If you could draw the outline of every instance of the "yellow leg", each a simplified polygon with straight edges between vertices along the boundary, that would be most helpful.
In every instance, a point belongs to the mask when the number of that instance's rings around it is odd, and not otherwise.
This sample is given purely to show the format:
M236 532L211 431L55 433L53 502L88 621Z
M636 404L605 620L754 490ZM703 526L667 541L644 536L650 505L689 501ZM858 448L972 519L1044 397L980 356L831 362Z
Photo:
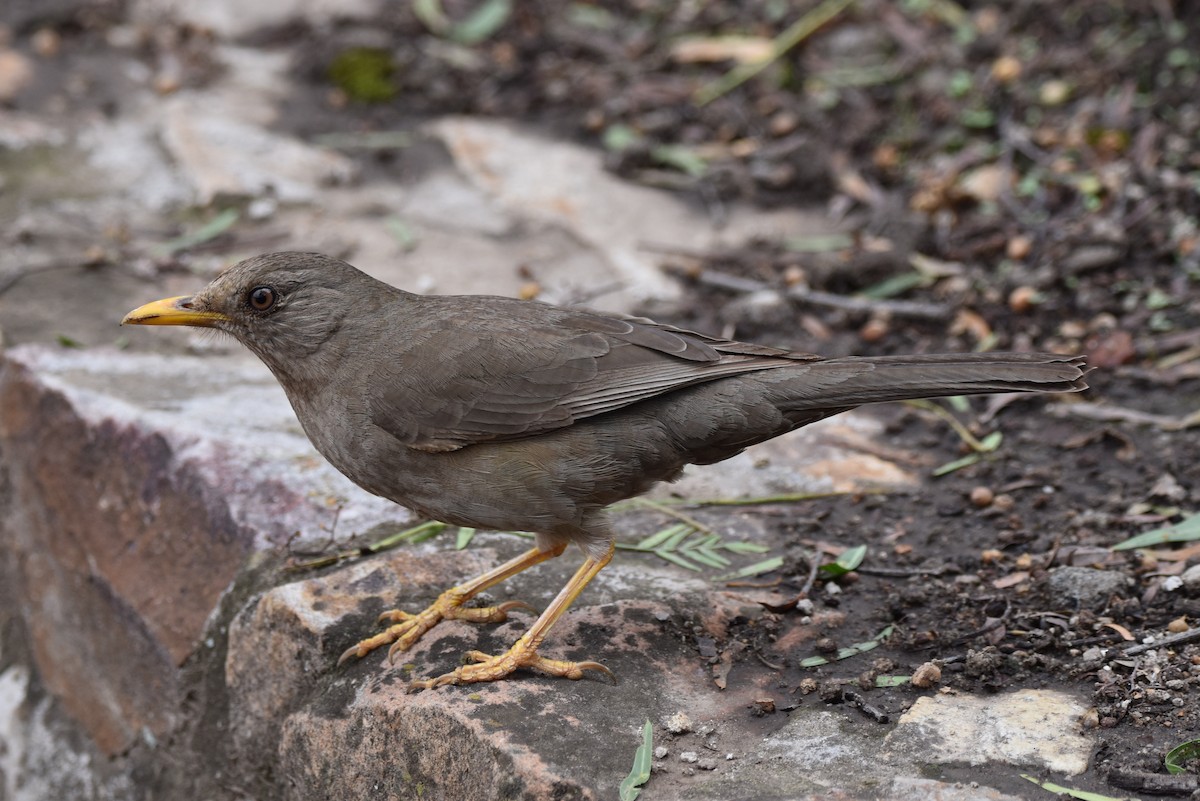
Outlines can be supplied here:
M466 657L472 661L450 673L431 679L414 681L410 686L410 691L426 689L448 684L462 684L492 681L502 678L523 667L551 675L580 680L586 670L594 670L612 676L611 672L601 664L593 661L577 662L547 659L540 656L537 651L549 630L565 612L586 586L611 560L615 546L610 544L606 553L600 558L588 557L571 579L525 634L507 652L494 656L475 651L469 652Z
M532 606L519 601L508 601L493 607L463 608L462 604L488 588L530 567L562 554L566 547L564 542L546 550L532 549L490 571L443 592L428 608L416 614L395 610L384 612L378 621L393 623L381 633L361 641L344 652L337 661L339 665L352 658L361 658L376 648L391 643L388 654L390 662L395 653L406 650L418 641L420 637L442 620L455 619L484 623L502 622L507 619L507 612L518 607L535 611Z

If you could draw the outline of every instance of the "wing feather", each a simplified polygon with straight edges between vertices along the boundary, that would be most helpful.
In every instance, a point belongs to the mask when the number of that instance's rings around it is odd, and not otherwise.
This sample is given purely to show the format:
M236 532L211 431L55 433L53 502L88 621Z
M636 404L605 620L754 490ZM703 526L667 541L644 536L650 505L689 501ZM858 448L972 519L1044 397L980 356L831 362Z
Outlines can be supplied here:
M434 309L412 344L404 346L382 385L391 388L368 402L372 422L416 450L449 451L481 442L519 439L571 425L576 421L620 409L683 388L739 374L781 367L819 357L719 339L637 318L625 318L502 298L480 298L472 314L448 317ZM436 362L417 365L404 363L419 343L423 353L439 353Z

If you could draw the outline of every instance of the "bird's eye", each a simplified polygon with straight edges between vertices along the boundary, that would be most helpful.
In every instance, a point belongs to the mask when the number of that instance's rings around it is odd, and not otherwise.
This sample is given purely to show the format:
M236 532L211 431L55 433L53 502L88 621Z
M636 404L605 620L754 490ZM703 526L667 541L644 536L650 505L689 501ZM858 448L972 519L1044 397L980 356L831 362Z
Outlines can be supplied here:
M275 291L269 287L262 286L252 289L248 296L249 305L254 309L258 311L265 311L272 307L276 301L277 297Z

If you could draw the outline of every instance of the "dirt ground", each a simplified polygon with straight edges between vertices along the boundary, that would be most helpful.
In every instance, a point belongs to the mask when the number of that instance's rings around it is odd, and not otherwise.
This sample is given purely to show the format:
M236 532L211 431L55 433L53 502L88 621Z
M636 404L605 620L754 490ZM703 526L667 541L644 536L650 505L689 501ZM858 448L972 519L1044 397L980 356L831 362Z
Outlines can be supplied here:
M747 82L698 105L695 96L730 73L742 46L758 53L799 17L795 4L774 1L685 3L630 0L600 4L521 2L478 42L448 36L437 59L419 49L429 24L402 4L371 26L349 24L321 32L293 28L260 34L262 46L306 36L302 91L289 101L283 125L301 135L335 129L356 136L408 127L424 116L456 112L520 119L606 149L611 168L630 180L670 187L720 218L730 197L770 205L825 203L841 220L845 237L757 244L732 252L667 252L661 262L686 288L687 302L644 311L669 323L829 355L1011 348L1089 354L1089 392L1067 400L974 401L952 413L977 438L1000 432L1001 444L969 465L930 480L921 492L763 505L735 513L767 516L792 542L784 571L748 579L794 596L806 585L813 554L865 543L870 556L832 595L820 578L809 593L815 603L843 610L845 623L824 633L830 653L895 625L894 636L871 654L811 670L773 647L802 616L794 609L736 623L727 636L745 643L728 681L742 670L775 670L794 698L844 701L846 689L862 692L867 705L894 717L917 697L912 687L876 688L876 676L906 675L930 660L941 663L943 684L972 692L1060 686L1091 696L1101 748L1082 787L1112 793L1149 792L1170 747L1200 737L1200 640L1123 655L1149 638L1200 626L1200 592L1171 581L1200 560L1196 544L1114 552L1109 546L1149 529L1180 521L1200 508L1200 147L1200 7L1182 2L1072 2L961 6L944 0L828 4L831 20ZM890 448L924 454L926 471L971 453L965 439L942 418L924 409L892 405L878 411L887 421ZM147 62L176 57L181 85L204 82L212 69L202 32L179 31L147 43ZM1052 568L1101 566L1110 579L1093 595L1052 582ZM416 173L421 163L401 147L355 151L372 169ZM60 26L62 35L86 39L107 24L103 14ZM475 3L447 2L448 26L468 18ZM700 511L712 526L729 511ZM378 48L405 41L383 61Z

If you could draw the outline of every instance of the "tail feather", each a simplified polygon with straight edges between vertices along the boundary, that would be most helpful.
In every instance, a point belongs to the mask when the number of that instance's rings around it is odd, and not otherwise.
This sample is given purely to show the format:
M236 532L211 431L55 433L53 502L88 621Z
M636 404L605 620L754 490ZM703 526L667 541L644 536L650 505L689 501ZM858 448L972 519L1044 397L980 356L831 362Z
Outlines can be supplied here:
M962 395L1010 392L1072 392L1087 389L1085 358L1041 354L990 353L986 354L948 354L884 357L850 357L825 360L804 365L807 370L793 382L786 382L794 392L790 392L780 408L795 411L824 407L850 407L873 402Z

